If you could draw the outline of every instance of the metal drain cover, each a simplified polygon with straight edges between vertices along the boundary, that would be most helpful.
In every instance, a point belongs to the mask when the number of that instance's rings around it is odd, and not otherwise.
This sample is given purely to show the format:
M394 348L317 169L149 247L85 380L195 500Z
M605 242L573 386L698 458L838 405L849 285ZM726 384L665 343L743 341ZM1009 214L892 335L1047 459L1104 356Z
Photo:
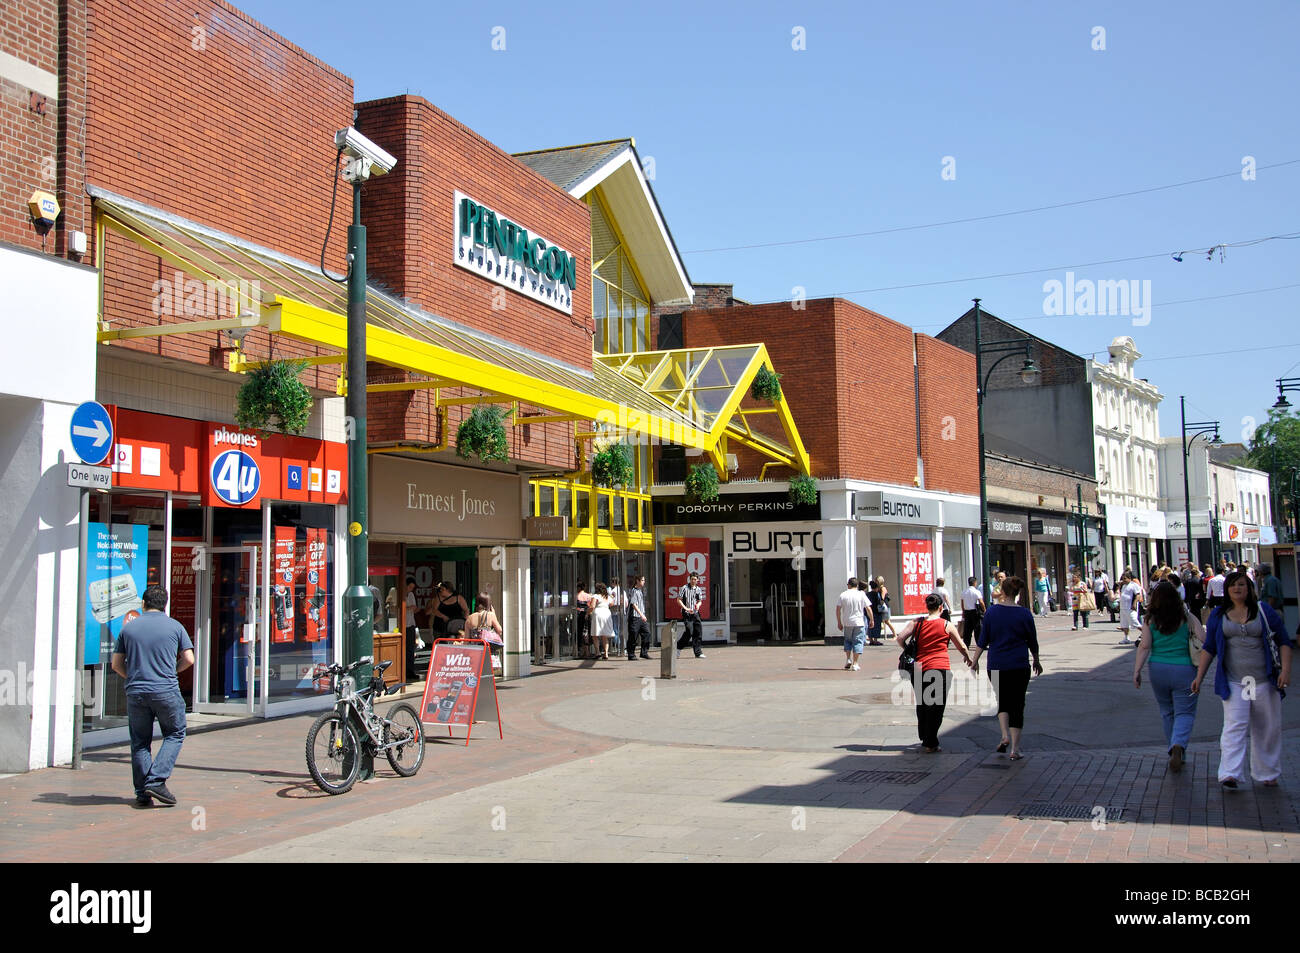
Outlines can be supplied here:
M1041 818L1057 820L1100 820L1118 823L1124 820L1125 808L1101 805L1053 802L1028 804L1015 813L1018 818Z
M861 784L878 783L909 784L917 783L930 776L930 772L922 771L861 770L842 775L836 779L841 782Z

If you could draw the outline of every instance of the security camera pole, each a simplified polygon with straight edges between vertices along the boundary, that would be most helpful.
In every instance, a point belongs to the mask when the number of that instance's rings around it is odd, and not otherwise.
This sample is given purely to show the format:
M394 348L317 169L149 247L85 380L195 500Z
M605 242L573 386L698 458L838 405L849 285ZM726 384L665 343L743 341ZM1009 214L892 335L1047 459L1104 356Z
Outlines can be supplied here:
M361 219L361 187L373 172L380 175L396 164L393 159L387 168L375 163L367 153L372 145L351 128L336 134L336 145L349 156L341 176L353 186L353 218L348 230L348 279L346 393L345 412L349 422L348 563L348 586L344 595L345 636L344 653L346 664L373 654L373 601L368 585L368 486L366 386L367 270L366 231ZM363 779L373 777L373 756L362 751L361 773ZM373 666L367 665L356 670L357 686L363 687L369 684ZM359 150L354 144L357 139L364 144Z

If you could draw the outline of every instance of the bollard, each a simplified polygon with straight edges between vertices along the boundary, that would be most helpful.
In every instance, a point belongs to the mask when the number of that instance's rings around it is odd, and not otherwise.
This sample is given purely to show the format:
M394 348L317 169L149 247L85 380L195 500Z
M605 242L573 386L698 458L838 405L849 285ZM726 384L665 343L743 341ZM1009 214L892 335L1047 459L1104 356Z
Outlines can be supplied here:
M661 642L661 654L660 658L661 664L661 678L670 679L677 677L676 668L676 644L678 636L678 622L673 622L668 625L666 633L667 637Z

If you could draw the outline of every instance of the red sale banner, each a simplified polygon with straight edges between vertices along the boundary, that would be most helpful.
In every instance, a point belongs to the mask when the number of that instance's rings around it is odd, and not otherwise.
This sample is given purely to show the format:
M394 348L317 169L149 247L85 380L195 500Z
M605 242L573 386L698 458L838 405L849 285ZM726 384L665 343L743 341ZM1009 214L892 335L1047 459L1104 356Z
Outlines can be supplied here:
M682 614L678 599L683 588L688 584L689 574L693 572L700 576L696 584L704 590L699 612L700 619L710 618L708 601L709 581L709 540L705 538L691 538L669 537L664 540L665 571L664 575L665 595L665 614L667 619L681 619Z
M306 617L306 638L308 642L324 641L327 637L328 604L327 579L327 530L323 528L307 528L306 535L305 586L304 590L303 611Z
M294 616L296 527L275 526L274 531L275 554L272 569L272 643L294 642Z
M926 614L925 598L934 588L932 543L927 540L901 540L901 552L903 595L903 611L905 615Z

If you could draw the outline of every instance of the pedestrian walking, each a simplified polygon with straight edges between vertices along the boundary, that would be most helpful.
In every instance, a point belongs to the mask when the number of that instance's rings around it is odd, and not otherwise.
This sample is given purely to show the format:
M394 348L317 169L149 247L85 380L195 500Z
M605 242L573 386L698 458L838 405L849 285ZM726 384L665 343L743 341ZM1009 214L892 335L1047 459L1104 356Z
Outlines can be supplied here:
M495 612L490 594L485 591L477 594L475 611L466 618L465 631L469 637L480 639L487 643L488 650L494 672L503 672L503 658L498 650L503 650L504 643L502 626Z
M962 616L959 626L959 633L968 645L973 645L978 637L982 616L986 609L982 593L976 584L978 579L971 575L968 579L968 586L961 596L962 610Z
M150 585L142 595L143 613L123 626L113 648L111 667L125 682L133 781L136 804L143 807L156 801L169 807L178 801L167 785L180 753L186 734L185 703L180 691L177 675L194 664L193 644L183 625L167 615L168 593L162 586ZM163 737L157 758L152 757L153 726L156 719Z
M1253 583L1244 571L1236 571L1225 577L1225 603L1211 612L1195 678L1191 685L1191 694L1197 694L1212 659L1217 659L1214 690L1223 702L1224 720L1220 741L1221 751L1218 780L1225 789L1235 790L1244 777L1248 737L1251 777L1265 786L1275 786L1281 773L1281 700L1289 683L1293 644L1278 613L1268 604L1259 602Z
M969 652L952 622L941 618L943 600L932 592L924 598L928 617L908 623L895 637L900 648L904 648L908 637L915 634L917 646L914 674L914 686L919 736L923 751L927 753L936 753L942 750L939 745L938 734L944 714L951 678L948 650L949 642L957 647L969 665L971 661Z
M837 628L843 633L843 644L846 657L845 670L860 671L859 659L865 646L865 632L868 625L874 623L868 598L860 588L856 577L850 577L836 605Z
M1205 586L1200 572L1195 565L1189 563L1184 570L1182 577L1184 589L1184 601L1190 613L1203 623L1205 617L1203 611L1206 600Z
M647 615L644 594L645 576L629 577L629 587L626 592L627 612L627 643L626 648L628 661L634 660L639 636L640 642L640 659L650 659L649 650L651 643L651 630Z
M1279 578L1272 574L1272 566L1268 563L1261 563L1258 567L1256 583L1261 602L1266 603L1280 614L1283 608L1283 591Z
M1204 640L1204 629L1200 621L1180 597L1171 582L1164 581L1152 593L1146 620L1143 624L1134 665L1134 686L1140 689L1142 668L1148 663L1151 686L1161 714L1169 759L1169 771L1180 772L1191 736L1199 697L1190 690L1197 673L1196 665L1200 651L1193 652L1191 645L1201 645Z
M577 613L577 645L580 658L596 658L595 645L590 624L591 620L589 605L592 595L587 589L585 582L578 582L574 600Z
M1084 630L1089 629L1089 616L1097 607L1091 584L1084 580L1079 574L1075 573L1072 578L1071 589L1074 601L1073 608L1073 622L1072 631L1077 631L1081 617Z
M885 618L885 611L887 607L881 595L881 584L875 578L867 582L867 595L872 616L872 621L867 630L867 644L874 646L882 645L881 631Z
M1046 568L1039 567L1034 582L1034 594L1037 613L1045 617L1049 615L1050 587Z
M702 627L699 611L705 596L704 589L699 586L699 574L693 572L688 575L688 584L679 589L678 604L681 609L684 626L683 632L676 645L677 657L680 657L681 649L689 642L697 659L702 659L706 657L702 651Z
M883 629L888 629L891 638L895 638L897 631L892 621L891 597L883 576L878 576L876 580L880 599L880 620L877 626L877 644L883 644Z
M987 650L989 675L998 701L998 717L1001 736L996 752L1009 754L1010 760L1022 760L1021 738L1023 730L1026 693L1031 674L1042 675L1034 615L1028 608L1018 605L1018 598L1026 585L1017 576L1004 580L1000 598L985 612L979 636L971 657L971 670L978 675L980 657Z
M590 618L590 630L593 642L594 658L608 660L609 642L614 636L608 589L604 583L597 583L589 597L587 611Z
M951 621L952 615L952 601L951 596L945 586L945 582L944 578L940 577L936 579L933 591L943 599L943 608L941 617L946 621Z
M1124 645L1134 644L1129 638L1129 631L1135 627L1135 620L1143 601L1143 588L1134 577L1126 573L1121 579L1121 588L1119 596L1120 608L1120 626L1123 636L1118 644Z
M1205 584L1207 598L1203 612L1202 621L1208 625L1208 616L1215 609L1220 607L1224 604L1226 576L1222 568L1218 571L1211 573Z
M624 625L625 604L624 593L616 579L607 583L608 600L611 613L612 625L612 633L611 646L617 654L621 647L619 642L624 636Z

